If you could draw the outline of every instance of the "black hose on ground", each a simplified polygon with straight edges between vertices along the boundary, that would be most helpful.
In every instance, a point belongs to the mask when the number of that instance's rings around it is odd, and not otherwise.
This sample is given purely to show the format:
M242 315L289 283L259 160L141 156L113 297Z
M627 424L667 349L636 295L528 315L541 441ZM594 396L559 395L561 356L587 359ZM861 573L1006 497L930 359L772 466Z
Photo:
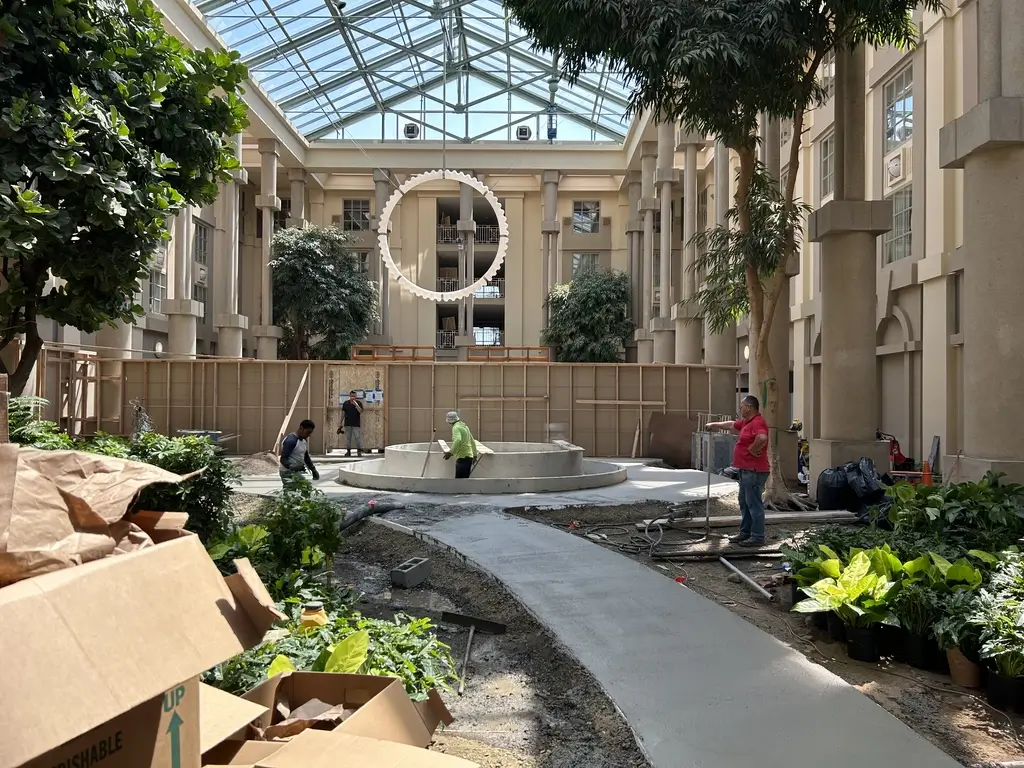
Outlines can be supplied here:
M339 523L339 531L342 532L359 522L375 514L381 514L407 508L405 504L399 502L389 501L373 501L358 506L352 511Z

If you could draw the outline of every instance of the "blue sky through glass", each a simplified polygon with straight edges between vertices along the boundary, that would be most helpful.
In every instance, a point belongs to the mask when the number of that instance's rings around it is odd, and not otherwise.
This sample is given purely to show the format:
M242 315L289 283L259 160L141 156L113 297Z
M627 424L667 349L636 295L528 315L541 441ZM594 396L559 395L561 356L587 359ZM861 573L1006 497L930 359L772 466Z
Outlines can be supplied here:
M497 0L349 0L340 7L336 0L203 0L197 6L228 45L241 53L252 75L284 111L296 127L310 139L349 138L359 140L405 139L405 125L414 124L422 139L461 141L499 141L516 139L518 126L529 127L532 140L547 141L549 120L557 124L557 141L621 141L629 128L627 105L629 90L618 74L599 67L572 86L557 80L557 69L550 57L531 49L531 38L508 18Z

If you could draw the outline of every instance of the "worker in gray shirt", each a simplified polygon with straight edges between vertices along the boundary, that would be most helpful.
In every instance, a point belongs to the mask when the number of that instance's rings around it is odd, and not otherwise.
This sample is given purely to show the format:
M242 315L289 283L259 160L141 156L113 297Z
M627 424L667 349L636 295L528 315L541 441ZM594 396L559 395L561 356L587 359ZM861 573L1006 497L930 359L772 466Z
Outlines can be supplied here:
M279 474L283 481L300 476L308 469L312 476L313 480L319 480L320 476L313 463L308 446L308 440L315 428L315 424L307 419L300 422L298 429L284 438L281 449Z

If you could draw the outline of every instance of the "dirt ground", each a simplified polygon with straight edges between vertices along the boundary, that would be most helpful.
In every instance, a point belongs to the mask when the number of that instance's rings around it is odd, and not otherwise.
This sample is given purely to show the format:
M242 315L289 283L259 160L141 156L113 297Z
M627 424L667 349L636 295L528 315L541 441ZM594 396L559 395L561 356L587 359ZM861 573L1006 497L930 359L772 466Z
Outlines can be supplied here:
M983 693L969 691L953 684L947 676L937 675L888 660L873 665L849 660L842 645L833 643L812 627L808 617L791 613L790 589L788 584L768 589L776 594L776 602L769 602L715 561L677 563L651 560L644 551L642 535L633 524L641 520L665 515L665 508L656 504L586 509L509 511L515 514L566 529L575 522L574 532L583 535L589 530L608 539L594 544L616 549L673 579L685 579L686 586L724 606L841 677L962 764L1022 759L1024 748L1018 736L1024 720L992 709L985 703ZM780 557L735 559L730 561L761 584L774 577L781 582ZM770 551L808 527L800 525L769 525L766 550ZM728 528L713 529L710 545L693 545L688 549L731 549L723 538L736 531ZM711 515L739 515L735 494L713 502ZM695 536L671 529L663 534L666 546L694 540ZM704 515L704 504L694 505L693 514L701 519ZM655 539L658 532L649 530L648 535Z
M553 637L533 620L499 584L444 551L383 526L366 523L346 538L345 547L335 562L338 577L364 594L359 609L366 615L384 618L398 611L439 620L441 612L446 610L487 619L508 625L505 635L474 634L464 696L444 695L455 720L452 726L438 733L433 749L472 760L487 768L628 768L648 765L626 723L588 673L555 643ZM428 582L413 589L391 588L389 570L415 555L431 558L432 574ZM468 629L438 624L438 637L451 646L453 655L461 665L468 637Z
M279 463L277 457L270 451L236 458L234 462L243 476L258 476L276 474L278 470Z

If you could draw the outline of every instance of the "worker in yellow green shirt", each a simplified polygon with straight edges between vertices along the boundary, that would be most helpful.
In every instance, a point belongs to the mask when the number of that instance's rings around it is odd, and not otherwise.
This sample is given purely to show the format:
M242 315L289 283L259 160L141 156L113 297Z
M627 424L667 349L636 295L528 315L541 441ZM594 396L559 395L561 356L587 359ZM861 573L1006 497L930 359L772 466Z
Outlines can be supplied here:
M455 479L462 479L469 478L477 455L476 444L469 428L460 418L457 412L453 411L446 414L446 422L452 426L452 439L449 451L444 454L444 460L454 457L456 461L455 470Z

